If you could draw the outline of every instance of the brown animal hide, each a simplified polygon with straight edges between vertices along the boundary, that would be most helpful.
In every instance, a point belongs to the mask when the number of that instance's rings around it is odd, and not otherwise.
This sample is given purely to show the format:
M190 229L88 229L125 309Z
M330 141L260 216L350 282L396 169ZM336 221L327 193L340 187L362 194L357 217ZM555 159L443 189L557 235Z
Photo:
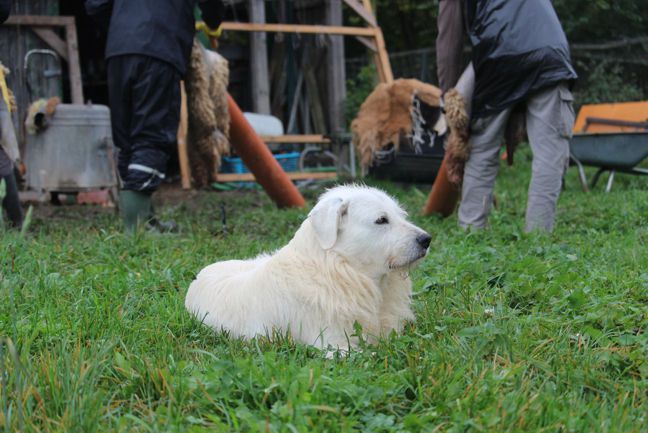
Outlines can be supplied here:
M188 132L187 136L188 152L194 183L197 188L202 188L208 186L220 166L222 155L229 153L229 125L230 119L227 98L227 88L229 80L228 62L221 56L215 52L206 50L198 41L194 40L186 81L186 85L188 112Z
M465 164L469 157L471 149L470 144L470 122L463 97L456 89L451 89L445 93L443 99L447 125L450 131L446 148L446 165L448 173L448 178L450 182L456 185L461 185L463 178Z
M430 106L439 106L440 102L441 91L437 87L412 79L399 79L389 84L380 84L367 98L362 105L358 114L351 126L353 136L352 143L357 148L360 159L362 165L367 166L371 165L374 153L387 147L391 144L398 149L400 135L410 135L412 131L411 117L412 97L416 93L421 100Z
M458 186L462 185L465 164L469 158L471 153L470 132L470 119L467 114L465 102L462 95L455 89L450 89L443 96L446 119L450 132L446 148L447 158L446 163L449 181ZM525 117L526 113L525 104L520 104L513 109L506 125L503 144L507 151L506 155L508 164L513 165L513 156L518 144L526 139Z

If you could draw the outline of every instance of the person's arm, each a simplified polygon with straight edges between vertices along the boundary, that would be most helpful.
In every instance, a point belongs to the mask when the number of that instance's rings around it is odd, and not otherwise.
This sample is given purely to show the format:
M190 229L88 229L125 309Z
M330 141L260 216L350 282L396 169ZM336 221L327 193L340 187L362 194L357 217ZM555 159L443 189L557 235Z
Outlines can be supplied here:
M202 19L207 25L211 29L215 30L219 28L221 24L224 19L225 12L225 8L224 3L220 0L199 0L198 4L201 10Z
M7 19L9 17L11 6L11 0L0 0L0 24L4 23Z
M439 12L437 21L438 33L436 44L437 72L440 88L444 92L455 86L464 69L463 50L464 28L464 21L462 7L463 0L440 0L439 5Z
M107 31L109 26L113 5L113 0L86 0L85 5L86 13L105 31Z

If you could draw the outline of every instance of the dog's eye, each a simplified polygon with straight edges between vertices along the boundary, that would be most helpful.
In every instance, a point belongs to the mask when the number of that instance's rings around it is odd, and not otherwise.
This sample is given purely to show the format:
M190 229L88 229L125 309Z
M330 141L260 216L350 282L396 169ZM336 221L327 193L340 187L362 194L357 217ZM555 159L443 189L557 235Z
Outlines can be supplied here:
M375 224L381 225L388 224L389 222L388 218L385 216L383 216L381 217L375 221Z

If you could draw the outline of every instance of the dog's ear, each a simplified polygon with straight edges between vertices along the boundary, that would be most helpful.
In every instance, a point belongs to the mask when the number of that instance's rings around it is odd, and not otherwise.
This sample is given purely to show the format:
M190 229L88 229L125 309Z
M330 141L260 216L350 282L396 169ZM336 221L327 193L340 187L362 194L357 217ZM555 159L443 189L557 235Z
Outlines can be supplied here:
M347 211L349 202L338 198L330 198L319 202L309 213L310 220L321 247L326 250L332 248L335 244L341 220L343 216Z

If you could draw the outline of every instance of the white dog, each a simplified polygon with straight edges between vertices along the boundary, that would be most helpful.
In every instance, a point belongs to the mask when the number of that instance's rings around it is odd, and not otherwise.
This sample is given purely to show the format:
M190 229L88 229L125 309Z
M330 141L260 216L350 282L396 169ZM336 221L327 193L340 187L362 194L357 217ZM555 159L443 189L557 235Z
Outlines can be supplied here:
M357 337L353 337L355 321L360 324L366 337L373 341L378 336L401 330L403 322L414 317L410 308L411 281L407 273L409 267L425 256L431 239L427 233L407 221L406 214L393 199L378 189L360 186L339 186L325 193L288 244L272 255L263 255L251 260L234 260L215 263L203 269L189 287L185 302L185 307L200 320L217 330L228 330L232 336L251 338L258 335L270 335L273 330L284 334L289 332L295 340L323 348L343 349L357 345Z

